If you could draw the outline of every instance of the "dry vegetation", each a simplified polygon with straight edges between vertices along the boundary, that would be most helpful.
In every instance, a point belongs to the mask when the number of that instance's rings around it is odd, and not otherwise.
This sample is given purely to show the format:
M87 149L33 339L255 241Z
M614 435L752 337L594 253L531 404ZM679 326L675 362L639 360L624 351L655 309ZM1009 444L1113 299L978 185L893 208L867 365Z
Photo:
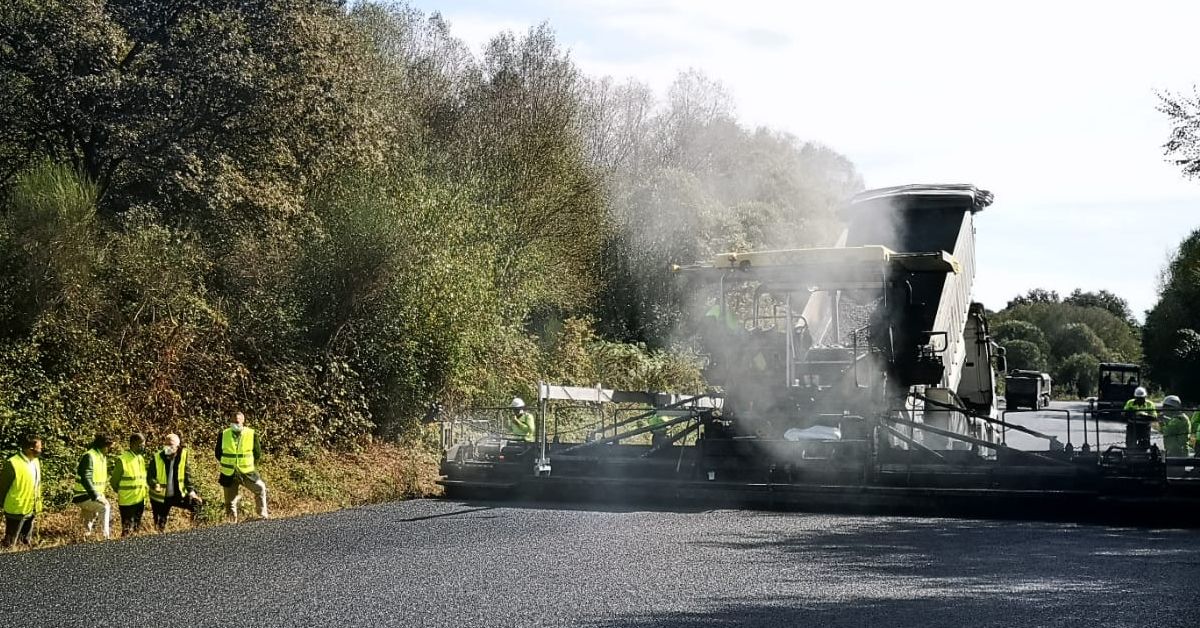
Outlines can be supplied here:
M264 462L260 470L268 486L271 518L289 517L331 511L374 503L439 495L441 488L437 486L438 452L424 445L400 445L388 443L371 443L354 452L320 453L304 457L270 456ZM38 517L36 550L84 542L104 542L95 538L85 539L78 517L78 507L69 505ZM196 519L194 526L234 525L223 520L223 509L215 459L199 455L194 463L195 480L205 504ZM185 511L173 510L167 533L193 528ZM140 535L155 535L148 502ZM115 498L110 495L113 506L113 537L119 538L120 528ZM252 512L252 496L243 490L242 512ZM21 546L7 551L25 551Z

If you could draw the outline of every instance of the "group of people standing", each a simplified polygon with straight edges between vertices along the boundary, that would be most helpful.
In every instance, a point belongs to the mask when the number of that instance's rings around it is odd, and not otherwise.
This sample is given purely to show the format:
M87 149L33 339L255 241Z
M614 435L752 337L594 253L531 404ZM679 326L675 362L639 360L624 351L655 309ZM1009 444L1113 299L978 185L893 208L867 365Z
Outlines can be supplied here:
M78 505L85 536L93 536L98 532L106 539L111 537L112 504L108 496L110 488L116 497L123 537L140 529L146 502L149 497L155 529L165 530L172 509L180 508L189 512L193 518L204 502L192 481L191 452L176 434L168 434L153 453L146 452L146 437L138 432L129 436L127 449L109 461L114 441L106 435L97 435L80 459L76 469L71 503ZM42 471L40 461L43 448L42 438L27 434L20 443L21 451L9 458L0 469L0 496L3 500L5 527L2 545L8 547L19 542L30 546L36 516L42 512ZM245 426L245 415L238 411L217 439L214 452L220 466L218 482L222 485L226 517L237 521L241 487L246 487L254 494L259 518L268 518L266 486L258 472L257 462L262 456L260 443L254 430Z
M130 434L126 450L116 457L110 469L109 456L113 443L108 436L100 435L95 438L78 463L71 502L79 506L81 520L87 535L93 535L98 524L105 539L110 537L111 503L106 494L108 486L115 490L123 535L127 535L140 529L146 500L149 496L155 527L161 531L165 528L171 510L177 506L194 514L203 503L195 491L189 466L190 450L182 445L177 435L171 433L165 437L163 446L147 458L145 450L146 439L142 433Z

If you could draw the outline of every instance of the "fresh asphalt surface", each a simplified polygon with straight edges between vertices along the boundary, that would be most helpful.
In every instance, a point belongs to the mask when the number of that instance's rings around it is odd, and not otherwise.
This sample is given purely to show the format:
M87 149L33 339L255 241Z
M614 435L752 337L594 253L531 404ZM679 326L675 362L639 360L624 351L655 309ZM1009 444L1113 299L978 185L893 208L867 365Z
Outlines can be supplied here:
M1062 402L1056 401L1051 403L1050 408L1035 412L1026 410L1006 412L1003 417L1007 421L1049 435L1057 437L1061 443L1066 444L1069 440L1077 450L1086 442L1092 447L1096 446L1096 425L1094 420L1088 418L1086 441L1083 432L1084 411L1088 408L1086 402ZM1102 448L1115 444L1125 444L1125 423L1101 420L1099 427L1099 437ZM1038 451L1047 449L1047 441L1016 431L1008 431L1007 436L1007 444L1020 449ZM1152 441L1162 447L1161 436L1156 432L1152 432Z
M159 628L231 625L266 626L856 626L1195 626L1200 608L1200 532L1054 523L715 510L657 511L647 509L418 500L284 520L258 521L173 534L0 555L0 626L143 626Z
M106 542L0 556L0 617L5 625L40 626L536 626L1006 626L1194 626L1200 593L1200 539L1196 532L1032 523L730 511L663 512L414 500L293 519L244 523L179 534Z

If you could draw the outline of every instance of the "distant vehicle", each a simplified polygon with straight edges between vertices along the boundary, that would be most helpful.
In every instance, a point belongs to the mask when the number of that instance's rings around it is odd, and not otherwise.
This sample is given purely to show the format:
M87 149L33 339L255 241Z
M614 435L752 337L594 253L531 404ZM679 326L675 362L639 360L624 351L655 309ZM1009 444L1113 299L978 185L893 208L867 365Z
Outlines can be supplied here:
M1141 368L1138 364L1118 363L1100 363L1098 371L1098 394L1095 408L1102 410L1117 409L1123 408L1125 402L1132 398L1136 388L1141 385Z
M1036 410L1049 406L1052 382L1049 374L1030 370L1011 370L1005 378L1006 387L1005 391L1006 409L1013 410L1024 407L1032 410Z

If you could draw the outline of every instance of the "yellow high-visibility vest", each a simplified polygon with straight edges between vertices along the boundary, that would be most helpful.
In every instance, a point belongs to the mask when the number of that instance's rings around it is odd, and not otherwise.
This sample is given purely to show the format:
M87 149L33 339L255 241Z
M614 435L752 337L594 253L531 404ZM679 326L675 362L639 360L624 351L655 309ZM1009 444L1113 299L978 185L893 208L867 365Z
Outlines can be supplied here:
M523 440L527 442L531 442L535 441L536 427L535 419L531 413L527 412L521 412L520 414L512 416L510 420L510 425L511 431Z
M40 462L37 458L29 460L19 453L8 459L15 470L14 480L4 500L4 510L5 514L23 516L42 512L41 475Z
M106 455L94 449L90 449L84 454L91 457L92 469L92 483L97 489L100 495L103 495L109 478L108 473ZM83 478L77 476L73 491L73 497L89 495L87 488L83 484Z
M152 501L163 502L166 498L166 485L168 481L168 472L166 460L160 449L155 455L156 485L161 486L161 490L151 490L150 497ZM184 494L184 481L188 459L188 449L181 447L176 454L179 459L179 465L176 477L176 496L181 498Z
M145 457L141 454L136 454L131 451L125 451L117 459L122 471L117 490L118 505L129 506L144 503L148 492Z
M722 308L720 304L711 306L706 312L705 317L713 319L721 320L729 331L745 331L744 327L734 314L731 308L726 308L722 318Z
M1162 435L1165 455L1172 457L1186 457L1188 453L1188 438L1190 426L1190 422L1186 413L1178 411L1164 411L1160 419L1160 428Z
M1157 418L1156 404L1146 399L1140 404L1138 397L1127 401L1122 409L1127 413L1145 414L1148 418Z
M222 453L220 461L220 475L232 476L236 470L244 475L256 472L253 448L255 431L250 428L244 428L240 430L240 434L236 434L232 428L226 428L222 433Z

